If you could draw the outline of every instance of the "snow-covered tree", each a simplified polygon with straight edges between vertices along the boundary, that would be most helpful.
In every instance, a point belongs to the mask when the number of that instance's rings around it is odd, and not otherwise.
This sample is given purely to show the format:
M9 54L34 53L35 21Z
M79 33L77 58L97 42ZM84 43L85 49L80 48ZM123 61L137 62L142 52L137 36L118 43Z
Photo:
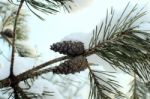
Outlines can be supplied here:
M1 68L0 72L2 76L0 76L0 86L1 90L4 95L2 98L15 99L42 99L67 98L71 99L75 95L77 99L82 99L77 94L81 89L83 85L89 86L89 94L89 99L143 99L148 98L150 77L150 37L149 31L141 29L141 26L148 23L148 20L144 20L147 13L144 8L140 8L136 5L131 7L129 2L120 15L116 13L114 9L108 10L106 13L106 17L100 24L96 26L91 35L88 43L81 40L73 39L57 42L50 46L50 49L54 51L64 55L60 57L49 60L41 64L35 65L33 61L33 57L36 58L36 53L30 48L26 46L22 42L22 40L25 40L28 36L25 26L25 19L26 13L21 9L25 4L29 10L40 19L44 20L40 13L51 14L56 14L63 9L69 12L81 9L80 5L81 6L86 6L90 0L24 0L8 0L9 4L1 2L0 8L1 26L1 38L8 43L8 47L10 47L12 51L9 60L8 64L4 64L6 68ZM76 75L76 73L82 73L88 77L88 81L84 81L80 80L80 84L75 88L69 86L75 81L67 81L64 89L59 89L63 95L59 97L58 91L54 88L56 88L52 82L56 81L61 78L56 76L58 75L62 77L62 81L66 80L68 76L74 77L74 80L79 80ZM121 87L115 79L115 72L122 72L130 75L133 80L131 85L130 95L119 90ZM111 71L104 67L106 71L100 68L102 67L96 64L95 60L99 61L98 64L101 64L100 60L108 64L112 67ZM50 77L46 76L48 73L52 73ZM25 65L27 62L31 63ZM67 91L69 94L65 95ZM74 93L71 91L75 91Z

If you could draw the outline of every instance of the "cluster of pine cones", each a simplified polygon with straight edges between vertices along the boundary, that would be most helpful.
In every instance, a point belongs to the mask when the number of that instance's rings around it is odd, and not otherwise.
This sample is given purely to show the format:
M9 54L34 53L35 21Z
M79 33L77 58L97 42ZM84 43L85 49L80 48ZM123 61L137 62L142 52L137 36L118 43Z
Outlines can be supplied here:
M64 42L53 43L55 44L51 45L50 49L56 52L59 52L60 54L64 54L71 57L72 58L68 60L63 63L62 63L58 66L57 66L53 69L53 73L60 74L67 74L65 75L72 73L70 74L74 74L74 73L82 71L86 69L88 65L88 61L87 61L86 57L83 56L83 55L85 52L84 44L82 42L78 41L62 41Z

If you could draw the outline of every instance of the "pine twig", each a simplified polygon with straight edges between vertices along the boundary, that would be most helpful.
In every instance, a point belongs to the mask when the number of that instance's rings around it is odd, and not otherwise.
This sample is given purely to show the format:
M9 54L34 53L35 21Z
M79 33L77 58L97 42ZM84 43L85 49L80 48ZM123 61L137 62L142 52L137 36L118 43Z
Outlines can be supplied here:
M18 10L16 14L14 25L13 31L13 35L12 46L12 50L11 61L10 70L10 74L9 79L10 77L11 81L15 80L16 77L14 76L13 71L14 67L13 69L14 65L14 61L15 53L15 46L16 32L17 22L19 15L20 12L23 4L24 2L24 0L21 0ZM16 86L19 85L18 84L17 82L17 85L16 84L12 84L11 82L10 86L14 89L14 97L15 99L19 99L19 98Z
M141 81L134 72L133 76L133 80L131 82L131 87L129 91L130 95L129 99L148 99L146 97L148 96L146 94L148 93L148 89L146 85L146 82Z
M0 80L0 88L7 87L8 87L12 84L10 83L16 83L14 84L21 82L19 81L23 81L30 78L34 78L40 75L50 72L52 72L52 68L50 68L44 69L40 71L40 69L44 68L51 64L62 61L66 59L72 58L68 56L61 56L63 57L56 58L52 60L50 60L42 64L38 65L38 66L23 73L16 76L15 78L16 79L11 82L9 81L11 81L10 78L5 78L7 79ZM88 50L87 49L83 55L84 56L88 56L94 54L92 53L96 53L96 51L93 47L93 49Z
M65 60L70 58L72 57L66 56L61 56L63 57L56 58L52 60L50 60L33 68L17 76L17 78L22 77L26 77L24 76L33 72L35 72L43 68L47 67L47 66L52 64L55 63ZM91 49L86 50L84 54L82 55L85 56L89 56L93 54L93 53L97 53L96 52L95 48L91 48Z
M112 79L109 79L108 77L108 81L103 79L103 78L100 77L95 74L96 73L101 73L108 76L115 77L113 76L103 72L99 71L92 70L90 66L88 66L89 71L90 83L90 89L89 98L87 99L111 99L111 97L106 93L110 93L114 95L117 94L123 94L116 88L121 87L119 84ZM106 84L103 84L104 83Z
M91 41L90 48L83 53L82 55L84 56L88 56L92 54L96 54L101 57L109 63L111 64L119 67L121 65L120 69L124 70L125 69L130 70L126 72L128 72L132 71L132 70L137 73L142 79L146 74L146 78L148 73L147 72L141 76L139 73L140 73L146 70L147 68L138 67L137 63L143 66L148 64L149 63L141 64L141 58L145 60L145 54L142 49L144 48L148 48L144 46L139 46L142 47L138 49L137 46L129 46L127 45L131 42L135 43L140 40L143 41L142 45L146 44L149 45L144 39L140 39L138 36L134 35L136 33L131 29L134 28L132 25L135 21L145 14L145 12L142 13L138 12L135 17L131 18L129 17L130 13L121 21L118 22L116 26L115 24L114 27L110 28L111 18L110 22L107 22L107 17L106 19L106 23L104 29L103 41L100 41L98 37L101 31L98 32L97 30ZM17 76L16 77L13 73L14 58L15 40L15 35L17 23L17 21L21 7L22 7L24 0L21 0L16 16L14 26L13 33L14 31L14 36L12 45L12 53L11 62L10 77L0 81L0 84L2 84L2 87L9 86L13 88L14 90L15 97L19 97L18 94L18 88L15 88L17 87L19 82L24 81L28 79L32 79L43 74L48 73L53 71L53 68L42 69L44 68L51 64L64 60L72 58L73 57L67 56L63 56L49 61L39 65ZM118 93L118 90L114 87L119 87L116 83L109 81L108 82L97 76L95 75L93 70L89 67L88 68L90 72L90 78L92 90L91 91L90 97L93 98L97 97L101 97L105 99L111 98L102 91L105 91L110 93L114 93L114 91ZM138 59L136 55L129 54L130 50L126 48L131 48L136 51L140 53L138 54L142 56ZM102 81L108 85L110 86L108 87L100 83L98 81ZM132 57L137 59L130 64ZM23 95L22 96L25 94L22 89L21 92L23 93L19 93ZM129 60L125 60L126 57L130 59L130 62ZM149 52L149 49L145 51ZM114 61L115 58L118 61ZM119 48L124 48L123 50ZM135 10L135 7L132 9ZM146 56L146 58L150 58L148 57ZM120 26L118 25L123 24ZM125 33L125 34L122 33L126 32ZM133 12L132 10L131 13ZM113 19L113 14L112 17ZM125 31L128 30L130 31ZM130 32L132 33L127 33ZM131 41L129 42L126 41ZM120 53L117 52L119 51ZM138 68L140 69L135 69Z
M12 45L12 49L11 62L10 72L10 76L14 76L13 71L14 60L15 52L15 44L16 32L17 22L21 8L25 0L21 0L18 10L16 14L14 25L13 32L13 36Z
M17 92L18 88L16 87L17 85L13 88L14 92L14 97L15 99L19 99L18 90Z
M28 72L25 74L17 76L18 80L19 81L23 81L29 79L29 78L32 79L41 75L44 74L48 73L53 71L53 68L46 68L48 69L44 69L40 71L34 72L29 72L31 73Z
M134 76L132 83L133 81L133 85L131 87L130 91L134 91L133 92L131 96L130 99L139 99L139 95L137 93L138 88L136 87L138 87L137 84L137 78L135 72L134 74L133 78Z
M32 99L30 98L29 98L25 92L24 93L23 89L18 86L17 87L18 92L23 99Z
M71 57L67 56L64 56L51 60L39 65L29 71L36 71L41 69L51 64L56 63L62 61L66 59L69 59Z
M133 90L133 99L137 99L137 94L136 93L137 87L136 89L137 85L136 74L134 72L134 86L135 86Z

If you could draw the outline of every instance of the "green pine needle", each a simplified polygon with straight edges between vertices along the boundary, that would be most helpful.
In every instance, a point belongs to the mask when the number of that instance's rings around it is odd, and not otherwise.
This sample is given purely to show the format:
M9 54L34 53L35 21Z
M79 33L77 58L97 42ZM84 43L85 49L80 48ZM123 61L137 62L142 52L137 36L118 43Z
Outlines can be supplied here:
M27 6L31 12L39 18L39 19L44 20L44 18L40 17L42 16L38 14L38 10L39 11L46 14L54 14L58 12L59 12L59 11L61 8L62 7L68 11L68 13L71 9L71 7L66 3L71 2L73 1L71 0L25 0Z
M116 67L121 69L122 70L127 73L132 74L132 72L135 72L139 77L145 81L145 80L149 80L150 76L149 74L150 72L150 43L149 41L144 38L146 38L150 37L150 34L138 29L138 27L144 22L139 22L139 19L143 17L146 13L143 9L138 10L137 5L134 6L129 13L126 12L129 4L128 4L118 20L117 19L117 23L112 24L113 20L114 12L113 10L111 11L110 18L108 16L109 14L107 12L106 18L104 23L103 21L99 28L96 25L96 29L93 32L93 36L89 45L89 49L93 49L95 50L97 55L106 61L111 65L116 68ZM128 14L126 16L125 12L126 13ZM99 38L103 37L102 38L102 39Z
M131 75L134 73L143 81L150 81L150 40L149 42L150 33L148 33L144 31L138 29L139 27L143 22L138 20L140 20L145 14L146 16L146 11L143 11L144 8L140 9L139 10L136 4L129 12L129 2L128 4L123 11L118 19L114 19L115 12L112 8L110 15L107 10L107 12L105 21L104 21L98 26L93 30L93 35L89 44L89 50L94 50L96 55L98 56L107 62L114 68L118 68L127 73ZM102 86L100 82L96 81L102 78L98 78L95 76L93 71L91 71L90 74L90 80L91 86L90 84L91 89L89 99L111 99L108 94L103 93L104 91L112 94L112 90L103 85ZM115 87L113 87L116 83L110 83L112 84L111 86L109 81L104 83L107 84L112 87L118 94L119 90L115 89Z
M135 74L134 77L134 78L131 83L131 87L129 91L129 95L130 93L129 97L130 95L129 99L147 99L148 88L147 88L146 84L138 79L138 76L137 78Z
M0 31L2 31L6 29L7 28L12 29L12 27L14 24L14 20L16 16L16 14L17 8L15 6L11 6L11 5L7 3L5 4L0 4L0 19L1 17L0 24ZM19 40L24 40L28 39L27 28L26 24L26 20L27 14L23 11L21 11L21 12L18 19L16 33L16 39Z
M110 99L112 98L111 95L121 94L121 92L117 89L120 87L121 87L118 83L117 81L113 80L114 76L111 75L113 74L105 71L99 71L91 70L91 68L89 73L90 83L90 88L89 99ZM123 95L122 96L123 98Z

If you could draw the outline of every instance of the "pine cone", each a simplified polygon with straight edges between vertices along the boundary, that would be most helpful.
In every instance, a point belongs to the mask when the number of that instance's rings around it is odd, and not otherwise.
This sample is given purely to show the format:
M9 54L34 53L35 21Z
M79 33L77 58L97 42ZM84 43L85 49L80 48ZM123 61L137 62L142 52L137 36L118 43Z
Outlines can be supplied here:
M62 42L54 43L51 47L50 49L56 51L54 52L58 52L62 54L66 54L70 56L77 56L83 54L85 50L84 47L83 43L78 41L64 41Z
M2 35L4 35L9 38L13 38L13 31L10 29L4 29L6 30L2 31Z
M86 69L88 65L88 62L86 58L82 56L78 56L74 58L64 62L65 63L62 63L58 66L54 67L53 72L53 73L60 74L66 74L64 75L70 74L74 74L74 73L82 71Z

